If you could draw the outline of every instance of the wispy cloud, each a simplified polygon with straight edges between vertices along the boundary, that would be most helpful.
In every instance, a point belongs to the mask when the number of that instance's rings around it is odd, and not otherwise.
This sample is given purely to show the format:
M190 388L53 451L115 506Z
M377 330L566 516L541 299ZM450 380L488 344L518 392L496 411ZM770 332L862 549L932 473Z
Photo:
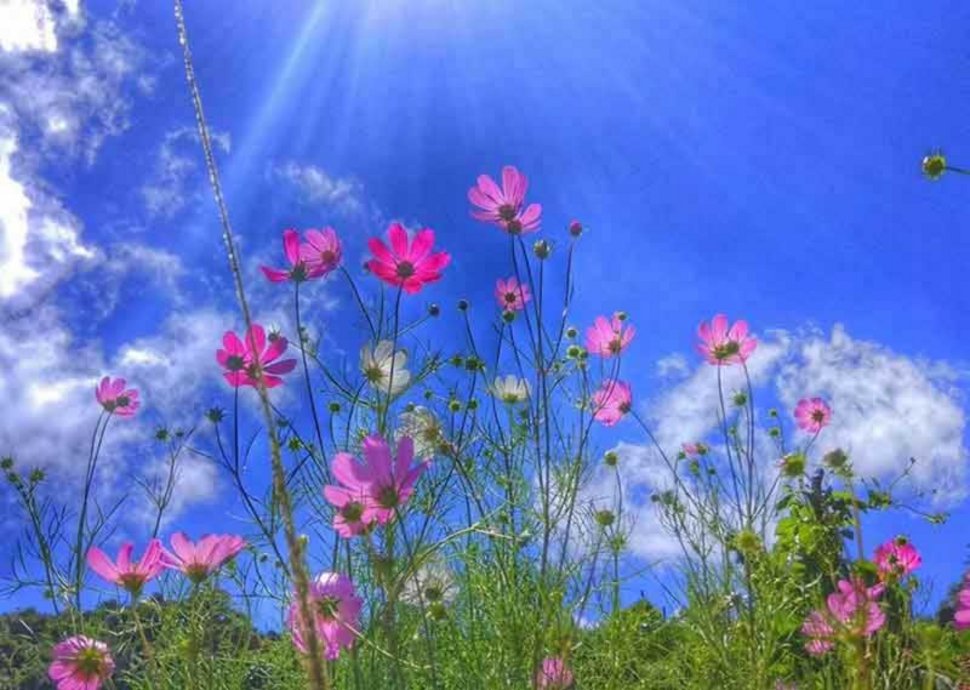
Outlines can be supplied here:
M270 174L274 180L288 184L296 190L305 203L326 206L343 215L352 216L371 212L365 200L362 182L350 177L338 177L317 166L290 161L273 167Z
M168 132L159 146L155 165L150 177L140 190L143 202L150 216L168 219L202 199L205 185L201 183L202 168L199 155L199 135L193 127L181 127ZM231 138L227 132L212 132L211 137L217 151L228 153L231 147Z

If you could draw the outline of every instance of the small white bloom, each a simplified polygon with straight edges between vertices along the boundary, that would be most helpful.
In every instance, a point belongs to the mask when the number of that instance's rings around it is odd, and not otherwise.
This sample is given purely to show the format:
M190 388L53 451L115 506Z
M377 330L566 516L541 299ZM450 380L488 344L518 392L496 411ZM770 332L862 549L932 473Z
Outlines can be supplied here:
M393 342L386 340L382 340L372 349L369 345L365 345L361 352L361 369L367 381L376 389L386 394L389 389L392 396L398 395L409 385L411 377L410 373L406 368L407 356L403 349L393 353ZM393 384L391 381L393 367Z
M454 578L450 569L442 563L435 561L422 566L411 576L405 582L401 591L400 598L402 602L416 606L429 607L433 605L446 605L453 602L457 593Z
M399 424L395 437L397 441L406 436L412 438L416 457L427 459L434 457L443 438L443 431L440 423L433 413L425 407L417 406L413 410L402 413L399 418Z
M504 377L497 377L494 382L490 387L491 394L505 403L512 405L523 402L529 398L531 391L528 381L518 378L513 375L509 375Z

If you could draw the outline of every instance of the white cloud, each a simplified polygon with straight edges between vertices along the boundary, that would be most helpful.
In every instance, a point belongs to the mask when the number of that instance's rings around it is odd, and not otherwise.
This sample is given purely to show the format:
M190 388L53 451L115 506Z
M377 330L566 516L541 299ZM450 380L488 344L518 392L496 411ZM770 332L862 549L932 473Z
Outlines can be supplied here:
M180 211L202 199L207 186L200 178L202 169L199 151L199 136L196 130L190 127L181 127L167 133L158 150L154 169L150 178L140 190L141 196L150 215L163 218L170 218ZM229 133L215 132L210 135L216 149L228 154L232 146Z
M363 186L357 179L335 177L323 169L314 165L300 164L291 161L274 167L271 172L273 179L287 183L297 190L306 204L325 205L347 216L358 215L366 210Z
M0 51L9 52L35 51L48 52L55 52L58 46L55 17L48 3L38 0L1 0L0 5Z

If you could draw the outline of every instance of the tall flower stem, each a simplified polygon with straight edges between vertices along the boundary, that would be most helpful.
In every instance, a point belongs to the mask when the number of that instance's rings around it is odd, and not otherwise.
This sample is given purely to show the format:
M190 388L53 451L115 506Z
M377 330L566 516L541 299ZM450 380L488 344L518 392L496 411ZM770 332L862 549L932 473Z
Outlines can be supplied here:
M100 451L111 416L102 411L97 421L93 432L85 474L85 479L74 550L75 564L74 582L75 606L77 611L81 611L81 592L84 578L85 548L85 540L88 506Z
M316 435L325 480L329 483L329 470L327 466L326 448L325 447L311 380L308 365L303 333L299 288L301 283L297 282L295 288L295 317L305 383L308 396L310 409Z

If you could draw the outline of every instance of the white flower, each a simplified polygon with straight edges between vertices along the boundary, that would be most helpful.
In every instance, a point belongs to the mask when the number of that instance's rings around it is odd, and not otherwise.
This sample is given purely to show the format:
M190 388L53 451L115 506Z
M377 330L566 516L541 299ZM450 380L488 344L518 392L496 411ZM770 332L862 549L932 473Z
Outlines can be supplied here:
M502 377L497 377L494 382L490 387L491 394L505 403L512 405L523 402L529 398L531 391L528 381L516 377L512 375Z
M361 368L367 381L376 389L386 394L389 389L392 396L398 395L409 385L411 377L410 372L406 369L407 359L406 353L401 350L393 353L393 342L386 340L382 340L372 349L366 344L361 352ZM393 367L393 385L391 381Z
M404 582L399 599L405 603L426 608L435 605L446 605L453 602L457 593L454 578L451 570L441 563L435 561L422 566Z
M395 436L397 441L406 436L413 440L415 455L420 458L433 458L437 453L438 448L444 437L441 424L432 412L426 408L417 405L413 410L405 412L400 415L398 428Z

